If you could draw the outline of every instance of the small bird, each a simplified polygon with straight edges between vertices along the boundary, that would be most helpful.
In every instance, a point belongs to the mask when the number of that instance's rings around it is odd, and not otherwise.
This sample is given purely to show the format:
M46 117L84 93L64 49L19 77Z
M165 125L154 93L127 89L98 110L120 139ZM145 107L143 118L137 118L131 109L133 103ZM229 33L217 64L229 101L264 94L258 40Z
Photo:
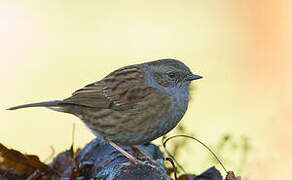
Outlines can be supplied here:
M130 146L147 143L165 134L174 128L182 118L187 109L189 101L189 89L191 81L202 78L201 76L193 74L187 66L179 60L173 59L163 59L154 61L138 64L123 67L114 71L99 81L89 84L73 93L71 97L61 100L50 101L21 105L7 109L12 110L30 107L46 107L56 111L72 114L80 118L91 131L99 138L103 139L122 153L133 162L137 162L137 159L122 149L117 144Z

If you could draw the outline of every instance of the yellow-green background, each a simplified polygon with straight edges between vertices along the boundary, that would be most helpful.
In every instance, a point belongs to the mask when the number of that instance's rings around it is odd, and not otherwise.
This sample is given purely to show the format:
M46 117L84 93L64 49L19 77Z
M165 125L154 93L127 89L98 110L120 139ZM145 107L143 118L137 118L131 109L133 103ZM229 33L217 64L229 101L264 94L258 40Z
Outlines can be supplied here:
M67 98L74 90L100 79L113 70L125 65L168 57L181 59L196 73L205 77L195 83L197 90L193 91L190 106L182 122L186 128L187 133L194 134L213 148L224 134L228 133L232 135L236 142L241 142L243 137L248 137L251 149L242 171L237 171L241 155L240 150L229 151L220 155L228 169L236 171L246 179L288 179L292 176L288 174L292 167L292 125L291 120L292 112L292 59L291 46L292 20L291 22L292 3L288 0L221 0L149 0L145 1L115 0L50 0L34 1L0 0L0 78L1 82L0 105L0 142L9 147L19 150L24 153L37 154L44 161L51 153L50 145L54 147L56 153L68 149L72 142L71 138L73 123L76 123L75 146L82 147L94 137L77 118L71 115L54 112L44 108L34 108L16 111L5 111L8 107L25 103ZM212 165L205 162L209 154L199 145L188 140L188 145L182 149L182 156L178 159L189 172L197 173Z

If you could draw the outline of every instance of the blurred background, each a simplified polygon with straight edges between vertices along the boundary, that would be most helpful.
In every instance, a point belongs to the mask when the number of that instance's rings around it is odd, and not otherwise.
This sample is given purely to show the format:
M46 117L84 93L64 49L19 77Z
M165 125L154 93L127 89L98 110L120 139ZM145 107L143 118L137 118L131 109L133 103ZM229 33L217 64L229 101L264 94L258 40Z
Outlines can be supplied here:
M245 179L264 179L269 180L288 179L292 164L292 93L292 53L290 49L292 44L292 2L287 0L247 0L243 1L225 0L221 1L211 0L171 0L149 1L126 0L122 1L106 0L69 0L53 0L33 1L1 0L0 5L0 78L1 82L0 105L1 124L0 129L0 143L24 153L35 154L45 161L52 152L51 145L57 153L69 148L72 143L72 134L73 124L76 125L74 143L76 147L82 147L95 137L75 116L56 112L43 108L34 108L15 111L5 111L9 107L26 103L67 98L78 88L102 78L110 72L122 66L163 58L176 58L182 60L197 74L204 76L204 79L197 81L193 84L192 97L188 111L180 124L185 134L195 136L211 147L220 157L227 169L234 171ZM198 143L185 139L176 158L189 173L199 173L215 163L209 153ZM172 148L182 138L168 142L167 147ZM160 145L162 140L155 140L156 144ZM172 134L181 133L177 128ZM215 165L221 170L221 166Z

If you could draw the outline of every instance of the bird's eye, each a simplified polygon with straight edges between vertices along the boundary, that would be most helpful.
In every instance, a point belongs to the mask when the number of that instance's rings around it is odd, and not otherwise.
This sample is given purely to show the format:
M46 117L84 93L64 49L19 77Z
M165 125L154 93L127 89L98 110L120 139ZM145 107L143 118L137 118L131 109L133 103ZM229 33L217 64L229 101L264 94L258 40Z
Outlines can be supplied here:
M175 73L171 72L172 73L168 73L168 77L173 78L171 79L175 78Z

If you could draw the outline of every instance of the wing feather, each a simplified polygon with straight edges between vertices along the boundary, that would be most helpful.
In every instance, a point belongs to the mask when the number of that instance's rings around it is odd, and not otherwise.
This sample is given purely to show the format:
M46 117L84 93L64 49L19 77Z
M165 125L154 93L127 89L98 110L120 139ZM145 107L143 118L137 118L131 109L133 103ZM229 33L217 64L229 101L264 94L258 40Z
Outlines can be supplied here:
M155 91L159 91L158 90L148 86L145 82L144 78L144 74L141 67L135 66L126 66L128 67L121 68L106 76L103 80L92 83L74 92L71 97L64 100L64 102L95 108L109 108L117 110L122 110L130 108L137 103L141 101L146 97Z

